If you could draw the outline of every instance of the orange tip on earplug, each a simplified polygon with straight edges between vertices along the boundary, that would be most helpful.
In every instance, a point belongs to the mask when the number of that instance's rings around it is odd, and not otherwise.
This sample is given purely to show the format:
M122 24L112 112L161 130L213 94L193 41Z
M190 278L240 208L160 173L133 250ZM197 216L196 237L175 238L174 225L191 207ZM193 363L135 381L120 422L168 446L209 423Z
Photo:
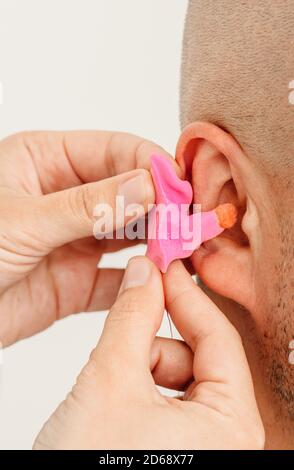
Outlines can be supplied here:
M164 274L172 260L188 258L202 243L220 235L224 230L233 226L237 219L237 208L232 204L228 203L220 205L215 209L205 212L198 212L190 213L193 196L192 186L188 181L182 180L178 177L170 160L160 155L152 155L151 160L151 171L155 188L156 198L156 206L150 214L148 233L147 255Z
M219 224L222 228L227 229L231 228L236 222L237 220L237 209L234 204L230 203L226 203L218 206L215 210Z

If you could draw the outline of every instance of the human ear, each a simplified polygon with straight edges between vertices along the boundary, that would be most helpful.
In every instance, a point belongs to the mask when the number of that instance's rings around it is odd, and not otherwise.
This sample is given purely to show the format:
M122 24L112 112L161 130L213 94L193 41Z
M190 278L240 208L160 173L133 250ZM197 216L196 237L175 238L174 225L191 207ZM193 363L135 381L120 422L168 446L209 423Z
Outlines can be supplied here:
M206 285L220 295L230 298L251 311L254 307L255 301L253 260L252 243L255 244L255 234L253 229L257 224L257 212L250 196L252 180L251 175L252 170L251 163L239 145L232 136L222 129L212 124L204 122L195 122L185 128L179 140L176 153L176 158L186 177L192 184L194 195L194 203L201 204L201 211L208 211L220 204L229 202L234 204L238 210L238 219L235 227L224 232L217 238L204 243L192 256L192 263L197 273Z

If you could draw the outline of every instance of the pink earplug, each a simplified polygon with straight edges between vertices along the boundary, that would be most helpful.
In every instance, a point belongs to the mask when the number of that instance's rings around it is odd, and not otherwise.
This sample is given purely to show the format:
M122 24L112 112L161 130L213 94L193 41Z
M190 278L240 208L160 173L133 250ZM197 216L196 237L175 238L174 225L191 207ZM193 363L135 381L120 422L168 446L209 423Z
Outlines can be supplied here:
M166 157L154 154L151 158L151 172L155 188L156 198L156 205L152 210L149 221L147 255L164 274L172 260L189 257L203 242L215 237L235 224L237 217L237 210L233 204L222 204L212 211L190 214L190 207L193 196L192 186L188 181L182 180L176 175L173 165Z

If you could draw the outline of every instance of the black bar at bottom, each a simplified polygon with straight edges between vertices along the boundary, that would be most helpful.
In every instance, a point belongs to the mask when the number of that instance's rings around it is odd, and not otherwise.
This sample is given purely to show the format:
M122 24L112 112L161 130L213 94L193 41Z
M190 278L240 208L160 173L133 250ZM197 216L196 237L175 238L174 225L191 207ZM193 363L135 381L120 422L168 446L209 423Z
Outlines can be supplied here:
M5 468L5 464L10 466L14 464L23 465L27 463L39 465L44 464L49 466L55 463L62 464L73 464L74 468L92 468L110 466L118 466L124 469L128 468L133 469L143 466L165 465L188 466L194 467L203 465L205 467L211 463L219 465L228 463L232 463L244 468L253 463L262 464L272 464L276 463L280 466L289 462L293 468L293 451L165 451L149 451L144 451L0 451L0 461L1 469Z

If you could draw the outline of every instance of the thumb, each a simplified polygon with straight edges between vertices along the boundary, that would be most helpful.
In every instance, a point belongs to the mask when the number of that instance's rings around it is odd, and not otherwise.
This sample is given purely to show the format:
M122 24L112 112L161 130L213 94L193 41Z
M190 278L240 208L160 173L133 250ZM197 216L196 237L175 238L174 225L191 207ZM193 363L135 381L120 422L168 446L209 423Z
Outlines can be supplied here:
M214 383L223 384L243 396L252 396L253 390L251 377L245 353L241 339L236 330L226 317L193 280L186 270L181 262L177 261L172 264L164 277L164 283L167 309L176 327L195 355L194 366L194 373L197 383Z
M92 354L99 364L107 365L107 370L114 370L125 375L127 370L128 376L133 374L136 378L140 372L150 372L150 358L151 348L156 334L161 324L164 310L164 300L161 273L147 257L139 256L130 260L128 264L118 297L107 318L103 332L97 347Z
M106 233L111 233L125 225L128 220L141 217L148 211L148 204L154 204L154 190L150 173L146 170L141 169L128 172L93 183L85 184L39 197L36 201L36 209L35 216L38 220L37 227L41 231L43 241L48 244L52 249L76 240L90 236L94 234L97 238ZM96 220L95 215L104 218L99 225L94 226ZM119 202L115 197L120 195ZM133 209L127 212L126 207ZM116 213L119 208L120 214Z

